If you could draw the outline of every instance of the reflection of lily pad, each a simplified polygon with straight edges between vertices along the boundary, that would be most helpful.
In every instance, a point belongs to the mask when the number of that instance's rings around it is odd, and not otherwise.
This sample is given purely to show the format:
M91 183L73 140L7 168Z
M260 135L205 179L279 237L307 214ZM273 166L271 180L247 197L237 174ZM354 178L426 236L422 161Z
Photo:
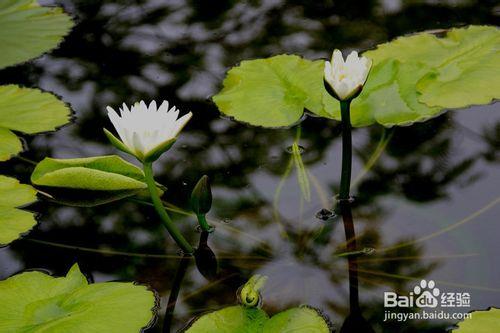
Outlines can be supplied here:
M500 309L496 308L492 308L484 311L475 311L471 312L472 317L465 320L457 324L457 329L452 330L453 333L487 333L500 332Z
M155 300L155 295L144 286L137 285L130 283L112 282L89 284L75 263L65 277L56 278L43 273L34 271L19 274L0 282L0 298L2 302L0 309L0 332L54 332L117 333L135 333L139 331L150 323L154 314Z
M203 315L192 322L183 332L188 333L216 332L221 333L285 333L297 332L320 333L327 333L331 332L329 325L323 316L315 309L308 307L303 307L293 308L279 313L269 318L265 312L259 308L240 306L232 306Z
M37 89L24 88L14 85L5 85L0 87L0 139L2 144L0 150L0 161L5 161L22 150L22 146L19 140L11 130L31 134L55 130L59 127L69 122L71 113L69 108L55 96L49 93L43 92Z
M36 221L32 213L16 208L21 207L36 201L36 192L31 186L27 185L21 184L15 179L3 176L0 175L0 245L5 245L16 239L22 234L30 230L36 223Z
M73 24L70 17L63 13L62 9L51 7L42 7L38 5L37 1L31 0L2 0L0 3L0 45L2 45L2 52L0 52L0 68L23 62L40 55L56 47L71 28Z
M117 156L112 155L86 158L68 159L58 159L46 158L37 165L31 177L33 184L44 186L77 189L99 191L112 191L135 190L145 189L147 186L144 182L144 174L141 169Z
M323 96L326 92L323 86L323 61L310 61L294 55L279 55L270 58L244 61L238 66L232 68L228 73L224 81L224 87L221 92L212 98L222 113L235 119L253 125L269 127L289 126L300 120L305 109L320 115L327 116L323 103Z

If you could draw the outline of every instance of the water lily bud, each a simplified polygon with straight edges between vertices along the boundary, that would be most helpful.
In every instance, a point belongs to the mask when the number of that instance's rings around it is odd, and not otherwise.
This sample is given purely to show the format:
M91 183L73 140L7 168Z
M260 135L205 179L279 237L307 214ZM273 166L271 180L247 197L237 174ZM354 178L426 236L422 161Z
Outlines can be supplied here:
M208 176L204 175L198 182L194 188L191 195L191 207L194 212L198 215L205 215L210 211L212 203L212 194Z
M209 232L202 231L200 237L198 248L194 251L195 262L199 272L207 279L211 281L215 280L218 276L218 262L215 254L209 246L208 243L208 238Z
M174 105L169 110L169 102L164 100L158 109L155 101L153 101L147 106L144 101L138 102L129 108L125 103L120 110L120 115L111 107L107 106L108 115L118 134L120 139L116 137L109 131L105 129L104 132L112 144L119 149L136 157L143 162L152 162L157 159L174 144L179 133L192 116L191 112L179 118L178 119L179 111Z
M351 52L344 61L341 51L337 49L333 51L331 62L327 61L325 62L324 73L324 79L325 87L332 96L341 101L351 100L359 95L365 83L373 61L365 57L359 57L356 51Z

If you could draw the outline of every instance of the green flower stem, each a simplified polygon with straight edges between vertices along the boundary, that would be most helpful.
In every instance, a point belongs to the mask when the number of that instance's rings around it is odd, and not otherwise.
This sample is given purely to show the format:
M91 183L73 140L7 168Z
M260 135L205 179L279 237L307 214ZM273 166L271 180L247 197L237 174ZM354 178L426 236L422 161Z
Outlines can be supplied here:
M204 214L197 214L197 218L200 226L202 230L207 232L211 232L213 229L208 223L206 219L206 215Z
M168 231L172 237L183 251L187 254L192 254L194 251L192 247L181 234L177 227L173 223L161 201L156 185L153 174L152 162L145 162L144 165L145 180L147 184L153 204L161 220Z
M342 165L341 178L340 191L339 196L340 200L348 200L349 198L351 175L352 153L352 138L351 133L350 110L350 106L351 100L345 101L340 101L341 108L342 144Z
M350 198L351 167L352 163L352 141L350 117L350 100L346 101L341 101L342 139L342 160L341 181L339 197L341 214L343 221L346 240L347 252L356 252L357 250L354 225L353 221ZM349 287L350 301L350 312L359 311L358 270L357 260L355 256L348 256Z

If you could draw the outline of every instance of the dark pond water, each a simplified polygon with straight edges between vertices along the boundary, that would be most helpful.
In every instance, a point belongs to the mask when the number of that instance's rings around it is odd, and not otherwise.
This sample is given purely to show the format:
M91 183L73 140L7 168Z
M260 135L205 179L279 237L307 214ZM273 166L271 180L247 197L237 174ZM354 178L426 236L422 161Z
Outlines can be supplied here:
M189 260L172 321L172 330L181 328L192 316L236 302L236 289L254 273L270 276L263 293L265 310L272 313L304 303L323 309L338 329L349 312L347 260L341 256L345 242L341 219L334 217L324 221L315 216L323 207L331 210L340 175L340 124L308 116L302 123L302 156L311 180L311 201L303 199L294 169L284 179L291 157L288 151L297 129L268 130L247 126L222 118L208 98L219 90L226 70L244 59L291 52L312 59L328 56L331 49L366 49L400 35L422 30L498 22L499 8L494 1L290 1L270 0L245 2L172 0L128 1L57 1L77 18L78 25L58 50L34 62L2 71L0 81L41 87L59 94L74 110L77 121L54 134L26 137L30 150L21 156L36 162L44 157L71 158L117 153L105 139L101 127L110 127L104 107L138 100L169 99L182 110L190 110L195 114L173 150L156 164L157 179L170 188L164 199L185 210L192 187L204 173L211 177L215 201L209 220L217 228L207 241L219 259L219 273L201 275L193 260ZM471 309L442 309L451 312L500 306L499 188L500 104L450 112L423 124L389 130L376 126L354 130L354 216L359 248L376 249L359 257L360 301L364 316L376 332L444 332L452 321L429 321L384 322L383 292L392 290L407 294L421 278L434 279L442 291L471 293ZM31 208L41 213L40 224L26 237L0 250L0 279L25 269L42 268L62 276L76 260L84 272L96 282L115 280L136 281L150 285L160 294L163 314L181 261L176 247L149 207L128 200L91 208L74 208L41 202ZM28 182L33 165L18 158L0 165L1 172ZM175 214L176 222L193 244L200 236L193 218ZM162 318L147 332L162 332ZM381 144L380 155L372 156Z

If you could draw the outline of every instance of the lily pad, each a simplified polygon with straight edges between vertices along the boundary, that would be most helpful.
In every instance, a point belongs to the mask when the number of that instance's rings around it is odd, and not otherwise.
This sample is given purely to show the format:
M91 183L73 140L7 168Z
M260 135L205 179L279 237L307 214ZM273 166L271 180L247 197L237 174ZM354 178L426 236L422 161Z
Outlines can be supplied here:
M279 313L270 318L262 309L253 307L237 306L232 306L203 315L194 320L181 332L190 333L203 333L207 332L230 333L286 333L297 332L320 333L329 333L331 330L328 323L322 315L315 309L305 306L289 309Z
M433 107L448 108L461 108L476 104L486 104L500 97L500 31L497 27L489 26L470 26L465 28L450 29L442 38L430 33L425 32L405 37L401 37L391 42L380 45L376 50L365 52L364 55L372 59L375 65L389 59L396 59L403 63L402 72L407 72L406 64L413 66L416 62L428 68L424 76L414 74L408 78L417 88L419 95L419 101Z
M69 31L73 25L71 18L63 12L62 8L52 7L42 7L34 0L2 0L0 3L0 45L2 45L2 51L0 54L0 68L2 68L23 62L39 56L45 52L49 51L57 46Z
M196 319L184 330L181 332L192 333L204 333L208 332L227 333L255 333L262 332L264 323L268 318L267 314L262 310L258 308L253 308L241 306L232 306L203 315Z
M98 191L109 191L140 190L148 188L144 181L144 172L136 166L115 155L94 157L70 159L60 159L46 158L38 164L32 174L31 179L33 184L43 186L76 189Z
M19 153L23 148L22 142L20 140L13 132L9 130L4 128L0 128L0 161L5 161L9 159Z
M286 310L275 315L265 322L262 332L265 333L291 333L296 332L319 333L327 333L331 332L329 325L323 316L316 309L306 306L302 306Z
M0 282L0 298L2 302L0 309L0 331L6 333L13 332L78 332L95 333L99 332L118 333L134 333L139 332L151 322L154 316L155 300L155 295L144 286L120 282L112 282L89 284L76 263L65 277L56 278L37 271L25 272L11 277Z
M20 184L16 179L0 175L0 245L5 245L16 239L22 234L28 232L36 223L35 216L31 213L18 208L29 204L36 201L36 191L29 185Z
M500 97L500 33L498 28L487 26L471 26L466 28L452 29L442 38L430 33L421 33L406 37L402 37L363 54L373 60L373 65L365 86L359 97L354 100L351 107L351 122L354 127L368 126L377 123L388 127L407 125L437 116L449 109L465 107L476 104L486 104ZM324 61L311 61L290 55L281 55L269 58L245 61L229 71L224 81L224 89L212 98L222 113L249 124L267 127L291 126L299 120L305 109L319 116L340 120L339 103L327 94L322 82Z
M500 332L500 309L496 308L491 308L484 311L475 311L471 312L472 317L458 323L457 326L458 328L452 330L453 333L485 333Z
M15 136L11 130L22 132L28 134L32 134L55 130L59 127L69 122L71 117L71 112L67 105L66 105L55 96L37 89L24 88L14 85L5 85L0 87L0 139L2 144L0 150L0 161L4 161L22 151L22 144Z
M258 126L271 127L289 126L299 121L303 114L305 109L322 116L327 116L328 112L324 109L323 98L334 99L326 95L326 91L323 86L323 68L324 64L323 60L313 61L307 60L295 55L278 55L271 58L242 61L240 65L232 68L228 73L224 81L222 91L212 98L222 113L239 121Z

